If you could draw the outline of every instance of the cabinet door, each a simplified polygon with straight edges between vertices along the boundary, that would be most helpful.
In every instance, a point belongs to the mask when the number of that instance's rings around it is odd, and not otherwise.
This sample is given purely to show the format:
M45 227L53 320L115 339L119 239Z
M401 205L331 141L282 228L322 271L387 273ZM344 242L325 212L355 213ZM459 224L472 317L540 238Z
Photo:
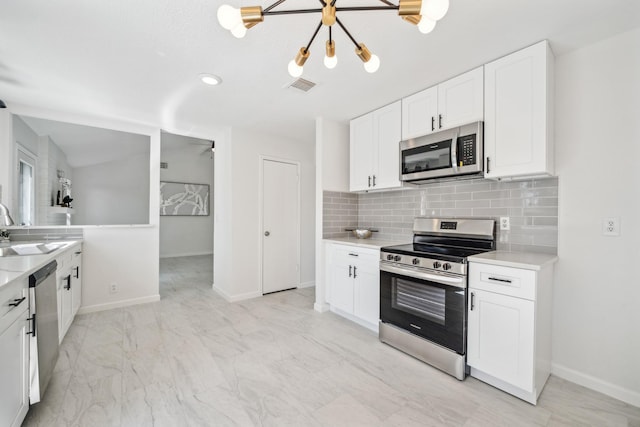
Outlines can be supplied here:
M379 270L377 261L373 263L367 262L361 262L357 264L356 275L354 282L354 314L369 323L376 325L379 320L380 289L379 284Z
M82 287L82 266L81 255L77 253L74 257L71 274L72 274L72 287L71 291L72 295L72 318L76 315L81 305Z
M373 113L370 113L350 121L350 191L360 191L370 189L373 168L374 150L374 118Z
M436 86L402 99L402 139L405 140L425 135L437 130L438 89Z
M334 263L331 268L331 298L330 303L332 306L350 314L353 314L354 308L354 285L352 275L353 265L342 263Z
M470 288L470 296L472 300L469 305L467 362L469 366L529 392L533 391L534 349L534 302L485 291Z
M484 85L483 72L483 68L480 67L438 85L438 111L437 126L438 130L448 128L459 126L473 122L482 120L484 107L483 98Z
M5 426L17 427L21 425L29 408L29 341L27 333L28 320L28 310L23 310L21 315L6 329L0 333L0 385L0 425Z
M400 187L400 161L399 146L401 138L401 102L399 101L374 111L374 134L376 138L377 148L374 159L374 165L378 165L374 170L372 184L372 189L378 189L395 188Z
M485 160L485 177L490 178L553 174L552 144L553 140L551 118L552 68L553 57L545 41L485 65L485 124L484 128Z
M71 281L71 273L68 269L66 273L59 278L58 289L58 301L59 305L58 310L59 316L58 320L59 328L59 342L61 343L73 320L73 301L72 290L73 284Z

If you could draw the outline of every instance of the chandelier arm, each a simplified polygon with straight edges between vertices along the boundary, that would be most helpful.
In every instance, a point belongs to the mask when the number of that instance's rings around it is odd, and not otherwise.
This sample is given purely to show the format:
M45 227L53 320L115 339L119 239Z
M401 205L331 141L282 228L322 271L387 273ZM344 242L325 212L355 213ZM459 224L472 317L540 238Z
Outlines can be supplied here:
M281 15L294 14L315 13L322 12L322 8L317 8L319 9L310 9L290 10L274 11L272 10L268 12L264 11L263 10L263 15Z
M336 11L367 11L390 10L398 10L400 6L390 5L388 6L376 6L354 7L344 7L340 8L336 7Z
M342 29L347 35L349 37L356 47L357 48L359 48L360 47L356 40L353 37L339 19L336 16L336 21Z
M322 25L322 21L321 20L317 27L310 40L305 49L305 53L308 52L310 47L318 33L323 24Z
M268 12L272 9L278 6L286 1L287 0L279 0L274 3L266 8L265 8L263 12Z
M400 6L397 6L390 2L386 0L380 0L382 3L387 5L389 6L398 7Z

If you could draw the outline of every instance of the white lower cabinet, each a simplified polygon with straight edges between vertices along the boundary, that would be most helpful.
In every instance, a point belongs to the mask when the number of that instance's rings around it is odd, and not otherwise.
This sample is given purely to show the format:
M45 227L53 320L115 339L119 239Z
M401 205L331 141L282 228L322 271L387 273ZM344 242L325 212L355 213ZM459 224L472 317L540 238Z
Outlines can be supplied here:
M56 258L58 265L56 274L57 280L58 316L59 342L61 343L69 328L81 304L81 289L82 283L81 279L82 255L81 245L75 247Z
M530 270L470 262L469 266L469 297L467 363L471 369L470 375L531 403L535 405L550 372L551 344L551 267L538 270Z
M379 250L338 244L326 244L326 276L328 280L327 287L327 296L332 311L349 318L370 329L377 331L379 316Z
M28 284L26 279L5 286L0 291L0 338L0 425L4 426L17 427L21 425L29 409L29 336L27 335L29 324L28 315Z

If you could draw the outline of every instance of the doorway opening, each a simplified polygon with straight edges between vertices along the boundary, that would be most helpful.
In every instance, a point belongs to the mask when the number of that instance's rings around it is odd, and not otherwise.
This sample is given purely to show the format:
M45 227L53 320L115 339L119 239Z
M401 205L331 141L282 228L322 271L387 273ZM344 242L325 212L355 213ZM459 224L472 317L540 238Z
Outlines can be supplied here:
M199 288L210 290L213 282L213 256L214 224L213 205L214 175L214 141L162 132L161 137L159 250L160 256L160 291L161 295L181 287Z

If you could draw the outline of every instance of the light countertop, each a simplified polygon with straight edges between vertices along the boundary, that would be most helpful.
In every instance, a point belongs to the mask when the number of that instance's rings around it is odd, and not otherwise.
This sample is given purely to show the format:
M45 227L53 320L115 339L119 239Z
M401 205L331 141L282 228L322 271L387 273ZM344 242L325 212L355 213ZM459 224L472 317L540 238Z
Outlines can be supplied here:
M0 288L13 281L27 277L31 274L58 257L81 243L81 240L73 240L57 241L56 239L55 243L62 243L65 245L47 254L34 255L14 256L0 257ZM19 243L51 243L49 242L16 242Z
M501 266L533 270L539 270L548 265L555 263L558 259L557 255L523 252L491 251L468 257L468 262L476 262Z
M360 247L375 249L379 249L382 247L411 243L409 238L408 241L391 241L372 239L358 239L351 237L345 237L343 238L336 238L322 239L326 242L331 243L336 243L349 245L353 246Z

